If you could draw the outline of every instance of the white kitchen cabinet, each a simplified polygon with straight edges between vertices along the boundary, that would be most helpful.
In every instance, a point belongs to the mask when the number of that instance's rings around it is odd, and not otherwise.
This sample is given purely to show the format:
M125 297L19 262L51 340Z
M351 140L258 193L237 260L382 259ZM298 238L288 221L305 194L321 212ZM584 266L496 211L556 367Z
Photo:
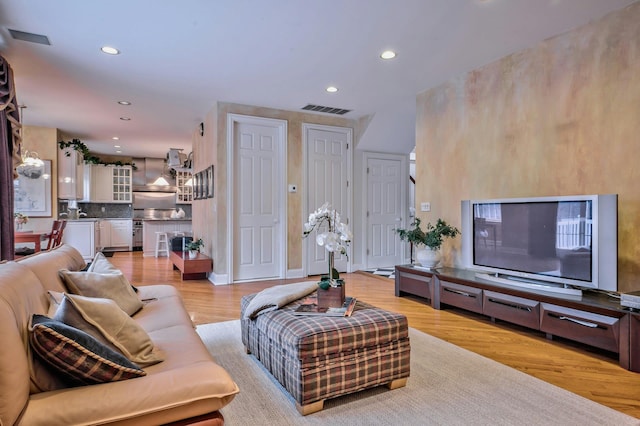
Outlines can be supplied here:
M131 166L123 166L92 164L85 164L84 179L84 190L85 196L84 201L91 202L116 203L132 203L132 179Z
M58 199L69 200L83 199L84 192L83 188L84 178L84 160L82 154L71 147L69 147L64 150L58 150L57 160L58 158Z
M130 251L132 250L132 219L107 219L100 221L100 233L101 239L100 243L103 248L109 247L110 248L125 248Z
M192 179L192 173L187 171L176 171L176 185L178 190L177 197L177 203L191 204L193 196L193 185L186 185L186 182Z
M82 221L67 221L67 224L63 233L62 242L70 245L77 249L81 254L85 261L90 261L94 258L96 251L96 240L95 236L96 230L96 221L90 220L84 220Z
M119 202L128 203L132 202L132 170L131 166L114 166L112 173L112 198L113 202Z

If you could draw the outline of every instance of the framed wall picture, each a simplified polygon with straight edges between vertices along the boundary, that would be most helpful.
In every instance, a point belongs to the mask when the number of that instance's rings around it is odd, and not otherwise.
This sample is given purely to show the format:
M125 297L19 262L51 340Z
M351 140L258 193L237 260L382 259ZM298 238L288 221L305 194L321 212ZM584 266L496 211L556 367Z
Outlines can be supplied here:
M201 176L202 184L201 198L203 199L207 198L208 190L209 192L208 185L207 171L206 169L200 172Z
M51 182L51 160L44 160L44 169L40 171L30 169L18 170L18 177L14 182L14 210L27 216L32 217L51 217L52 213L51 211L52 207L51 200L52 195Z
M212 165L207 168L207 187L208 189L207 194L207 198L213 198L214 196L214 179L213 175L214 171L214 166Z
M201 195L202 181L201 176L199 172L197 172L193 174L193 200L197 200L201 199Z

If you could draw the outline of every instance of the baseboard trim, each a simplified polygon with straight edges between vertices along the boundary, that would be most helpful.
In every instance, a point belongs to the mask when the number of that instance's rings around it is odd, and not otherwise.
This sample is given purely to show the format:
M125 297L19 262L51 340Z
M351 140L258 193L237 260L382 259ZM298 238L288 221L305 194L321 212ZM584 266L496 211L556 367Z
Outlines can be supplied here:
M303 273L302 269L291 269L286 271L286 277L287 279L298 278L303 278Z
M217 285L228 285L230 284L228 274L219 274L211 273L208 278L208 279L212 284Z

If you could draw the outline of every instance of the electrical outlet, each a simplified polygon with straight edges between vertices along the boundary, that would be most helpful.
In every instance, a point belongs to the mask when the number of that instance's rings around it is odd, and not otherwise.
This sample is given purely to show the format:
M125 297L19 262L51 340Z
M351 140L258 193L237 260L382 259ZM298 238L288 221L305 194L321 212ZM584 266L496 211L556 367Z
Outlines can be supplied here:
M104 213L106 209L105 209L104 205L102 208L101 206L101 212Z
M423 212L429 212L431 209L430 203L428 202L422 202L420 205L420 210Z

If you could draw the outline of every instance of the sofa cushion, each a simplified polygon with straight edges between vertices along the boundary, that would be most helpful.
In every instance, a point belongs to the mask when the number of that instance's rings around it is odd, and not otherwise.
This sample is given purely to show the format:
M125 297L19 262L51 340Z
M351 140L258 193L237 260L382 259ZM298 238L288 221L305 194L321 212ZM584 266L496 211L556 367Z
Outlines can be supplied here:
M115 301L121 309L129 315L132 315L142 308L143 304L134 291L126 277L121 273L116 273L102 274L94 272L75 272L63 269L58 272L62 278L69 293L90 297L94 297L111 299Z
M89 298L77 295L65 294L61 304L53 319L64 323L87 333L106 346L123 354L130 360L142 367L155 364L162 361L163 357L143 328L124 312L119 307L113 300L101 298Z
M135 364L122 355L101 344L87 333L41 315L34 315L29 330L30 343L36 354L50 366L68 379L69 383L75 385L86 385L117 381L145 376L147 374Z

